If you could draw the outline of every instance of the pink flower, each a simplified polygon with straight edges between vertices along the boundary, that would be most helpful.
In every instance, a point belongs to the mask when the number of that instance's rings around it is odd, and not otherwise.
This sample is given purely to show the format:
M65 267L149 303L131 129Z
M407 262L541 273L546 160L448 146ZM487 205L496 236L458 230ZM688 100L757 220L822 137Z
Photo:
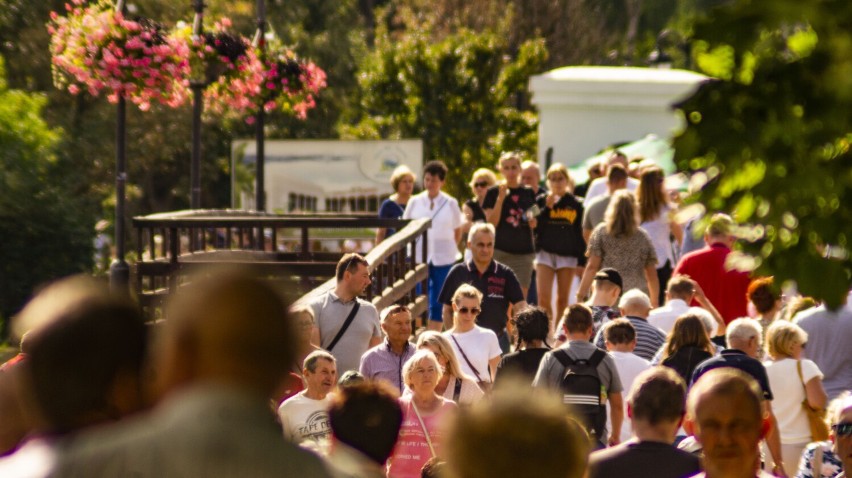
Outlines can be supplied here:
M80 89L77 85L73 84L70 84L68 88L69 93L73 94L71 95L75 95L79 94L80 90Z

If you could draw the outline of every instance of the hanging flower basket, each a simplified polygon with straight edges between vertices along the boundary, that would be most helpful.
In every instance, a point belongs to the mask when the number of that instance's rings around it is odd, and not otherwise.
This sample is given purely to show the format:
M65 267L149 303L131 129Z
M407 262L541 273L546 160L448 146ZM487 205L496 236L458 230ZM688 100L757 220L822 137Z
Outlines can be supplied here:
M67 13L63 17L53 11L47 28L50 33L54 83L59 88L75 94L85 91L96 97L105 93L110 102L115 103L121 97L127 98L145 112L154 101L172 107L179 107L187 99L186 88L179 82L188 76L189 68L185 44L164 34L162 27L151 21L127 19L106 0L99 0L88 4L83 0L72 0L65 6Z
M265 111L278 109L294 115L300 119L305 119L308 111L316 106L316 97L321 90L326 87L326 73L312 62L300 60L291 50L278 46L271 46L264 62L264 79L258 104L262 104Z

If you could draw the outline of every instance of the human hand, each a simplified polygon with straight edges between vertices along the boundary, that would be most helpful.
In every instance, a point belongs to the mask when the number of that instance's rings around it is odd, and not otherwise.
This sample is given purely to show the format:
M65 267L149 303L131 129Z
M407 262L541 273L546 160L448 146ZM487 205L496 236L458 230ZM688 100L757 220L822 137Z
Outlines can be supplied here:
M608 440L607 445L611 447L620 444L620 437L618 433L616 432L612 432L614 433L611 433Z
M504 182L505 183L500 183L498 187L498 195L497 199L500 201L504 200L506 196L508 191L508 187L506 183Z
M780 464L776 463L777 464L774 464L772 469L772 473L775 477L784 478L788 478L788 476L785 471L783 465L784 464Z
M546 196L546 207L551 208L558 202L559 198L558 196L552 193L551 193Z

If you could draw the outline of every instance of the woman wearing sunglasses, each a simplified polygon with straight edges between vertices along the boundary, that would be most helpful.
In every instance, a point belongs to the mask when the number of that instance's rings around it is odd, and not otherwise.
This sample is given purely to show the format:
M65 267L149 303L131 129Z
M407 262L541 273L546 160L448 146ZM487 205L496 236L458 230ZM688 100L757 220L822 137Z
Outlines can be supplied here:
M852 396L848 390L832 400L828 407L827 420L830 427L829 441L814 442L807 446L799 462L799 469L795 476L797 478L843 478L852 476Z
M450 342L454 351L460 362L464 373L476 378L479 385L484 391L490 390L496 369L501 357L501 351L496 334L490 330L476 325L476 319L481 310L482 293L474 287L468 284L462 284L455 292L452 299L452 305L454 317L454 324L452 328L444 333Z
M473 193L473 197L465 202L462 207L462 211L465 219L462 225L463 241L466 247L467 243L467 235L471 227L474 223L487 221L482 206L487 190L498 182L495 174L492 170L485 168L481 168L476 170L473 174L470 184ZM469 248L465 248L464 261L469 263L472 254Z

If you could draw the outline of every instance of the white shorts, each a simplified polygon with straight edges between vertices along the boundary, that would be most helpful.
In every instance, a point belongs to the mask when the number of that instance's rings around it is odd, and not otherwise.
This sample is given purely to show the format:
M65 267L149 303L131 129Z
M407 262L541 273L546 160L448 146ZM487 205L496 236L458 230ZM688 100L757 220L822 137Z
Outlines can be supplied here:
M544 251L542 250L537 253L534 261L536 265L542 265L555 270L566 268L576 268L579 260L575 257L563 256Z

